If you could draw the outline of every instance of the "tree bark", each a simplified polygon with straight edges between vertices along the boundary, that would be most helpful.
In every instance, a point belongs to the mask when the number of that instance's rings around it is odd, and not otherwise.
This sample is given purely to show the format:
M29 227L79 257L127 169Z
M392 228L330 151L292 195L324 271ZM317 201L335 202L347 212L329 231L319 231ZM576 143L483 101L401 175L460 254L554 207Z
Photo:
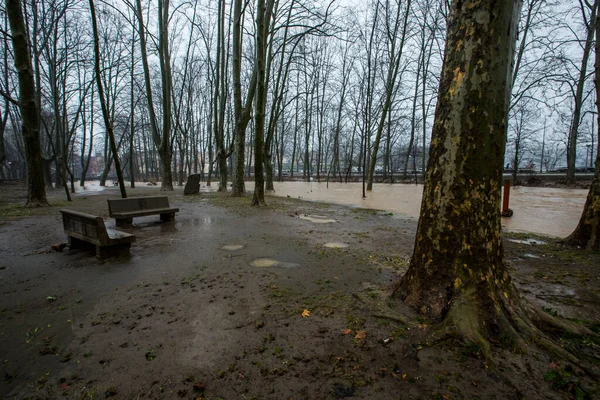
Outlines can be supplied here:
M19 87L20 91L19 103L22 119L22 132L24 144L27 170L27 200L25 205L31 207L48 206L43 176L39 125L39 112L35 96L36 91L34 82L32 65L29 51L27 33L24 22L21 0L5 0L6 11L11 30L15 64L18 74Z
M454 1L449 19L444 61L430 149L430 156L414 251L408 271L399 283L397 293L407 304L432 321L444 321L444 325L468 342L476 343L488 355L489 342L485 339L503 333L514 334L527 318L503 260L503 253L499 204L510 90L510 67L514 49L519 0L506 0L494 2Z

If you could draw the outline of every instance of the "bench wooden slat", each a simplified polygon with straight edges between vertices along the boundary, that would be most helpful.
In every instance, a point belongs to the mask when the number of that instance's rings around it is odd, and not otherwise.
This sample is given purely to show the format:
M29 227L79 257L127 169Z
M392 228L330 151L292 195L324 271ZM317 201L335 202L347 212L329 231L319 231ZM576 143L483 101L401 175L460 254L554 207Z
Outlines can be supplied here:
M180 210L177 208L162 208L158 209L153 209L137 211L125 212L115 212L110 216L115 218L119 217L128 218L139 216L144 216L157 214L166 213L178 212Z

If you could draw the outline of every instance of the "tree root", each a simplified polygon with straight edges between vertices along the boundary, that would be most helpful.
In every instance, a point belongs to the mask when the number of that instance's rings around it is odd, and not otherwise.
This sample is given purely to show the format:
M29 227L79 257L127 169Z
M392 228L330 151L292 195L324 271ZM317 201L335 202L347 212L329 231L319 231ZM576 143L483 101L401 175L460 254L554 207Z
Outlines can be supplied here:
M398 322L405 325L409 325L409 320L400 315L394 315L383 313L373 313L373 316L377 318L392 320L393 321Z
M492 343L499 343L499 338L512 346L513 350L526 353L530 344L534 344L560 358L569 362L596 379L600 378L600 373L597 368L588 364L552 340L551 335L569 333L581 336L599 336L587 328L552 316L532 306L522 298L515 304L505 299L498 302L496 308L492 314L494 319L482 314L481 308L476 299L475 289L465 291L459 296L454 297L451 306L443 321L429 333L424 344L428 346L432 346L448 340L459 340L466 344L473 344L477 346L489 368L494 368L494 359L492 349Z
M375 301L367 296L360 292L353 292L352 295L356 300L367 307L371 312L372 316L379 318L391 320L408 326L411 325L411 321L398 313L390 313L390 309L388 307L384 307L381 303L381 301Z

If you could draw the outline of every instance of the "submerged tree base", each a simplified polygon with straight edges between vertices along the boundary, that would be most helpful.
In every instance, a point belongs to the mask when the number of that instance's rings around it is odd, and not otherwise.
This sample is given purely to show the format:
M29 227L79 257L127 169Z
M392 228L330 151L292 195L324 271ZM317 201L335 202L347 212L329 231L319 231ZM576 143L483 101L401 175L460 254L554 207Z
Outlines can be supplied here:
M45 199L41 199L43 200L28 200L24 205L24 207L33 208L45 207L49 207L50 206L49 202Z

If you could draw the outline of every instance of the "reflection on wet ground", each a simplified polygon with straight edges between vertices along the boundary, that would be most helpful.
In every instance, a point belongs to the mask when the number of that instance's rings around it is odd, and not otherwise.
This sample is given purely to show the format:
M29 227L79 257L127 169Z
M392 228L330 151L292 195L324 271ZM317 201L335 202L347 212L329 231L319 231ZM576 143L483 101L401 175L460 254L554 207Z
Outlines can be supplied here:
M225 245L220 248L223 250L230 251L234 251L239 250L244 248L244 246L242 245Z
M335 223L336 221L335 219L331 219L324 216L316 215L303 215L303 214L298 216L299 219L307 220L308 221L319 224Z
M582 211L588 191L584 189L571 189L528 187L513 187L511 190L510 207L514 212L513 218L502 218L503 228L508 231L533 233L557 237L566 237L575 229ZM279 196L297 198L313 201L321 201L350 206L391 211L413 218L418 218L422 196L423 185L389 184L375 184L372 192L368 193L366 198L362 198L362 183L329 183L328 188L326 183L304 182L276 182L274 195ZM246 182L246 188L252 191L254 186L252 182Z
M323 246L327 248L345 248L349 247L349 245L345 243L339 242L330 242L323 245Z

